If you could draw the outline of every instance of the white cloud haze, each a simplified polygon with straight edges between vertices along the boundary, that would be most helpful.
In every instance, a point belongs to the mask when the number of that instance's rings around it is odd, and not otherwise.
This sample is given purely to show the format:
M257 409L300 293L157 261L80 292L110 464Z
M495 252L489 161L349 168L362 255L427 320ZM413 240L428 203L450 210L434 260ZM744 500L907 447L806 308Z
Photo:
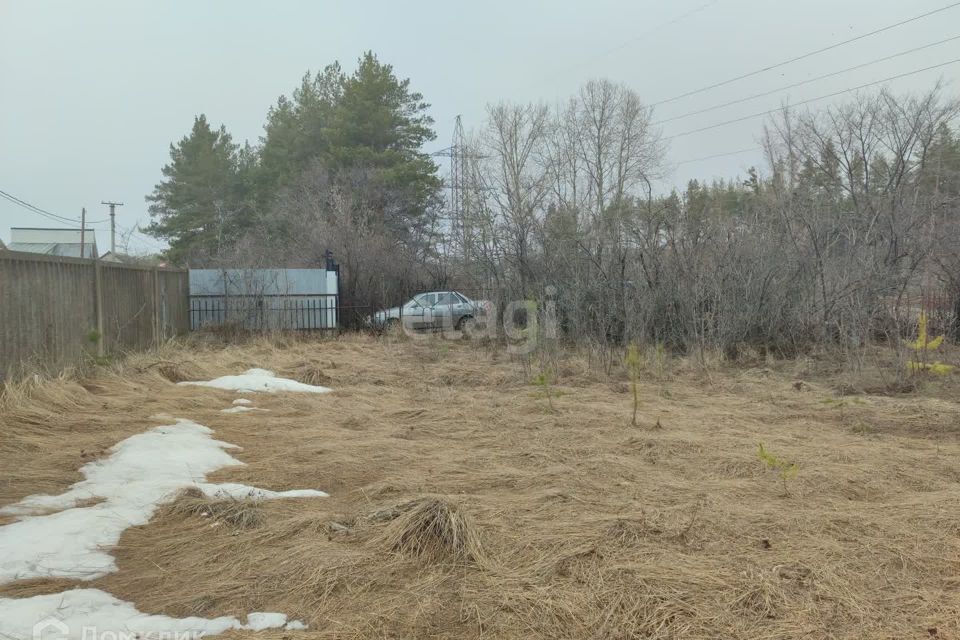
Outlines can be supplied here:
M237 141L258 141L268 107L295 87L304 73L339 59L348 72L364 50L371 49L431 103L437 131L436 150L448 145L455 116L461 113L467 130L481 122L487 102L562 101L590 78L603 77L627 84L652 103L832 44L949 4L946 0L903 2L864 0L790 2L745 0L526 2L495 0L481 3L417 2L192 2L3 0L0 4L0 189L60 215L74 218L85 205L94 221L108 217L101 200L124 201L117 218L122 231L150 221L144 197L158 183L172 143L188 133L194 116L204 112L215 126L223 122ZM655 120L667 118L774 89L960 34L959 7L786 66L658 107ZM954 41L780 93L662 125L667 136L776 107L785 100L799 101L959 58L960 40ZM669 158L673 163L754 147L764 120L758 118L671 140ZM661 189L697 178L731 177L761 159L753 152L679 164ZM890 82L894 91L920 91L943 77L952 91L960 63ZM49 220L0 199L0 239L9 240L9 226L52 226ZM156 241L134 235L130 248L141 253L157 246ZM108 224L94 224L101 249L108 249Z

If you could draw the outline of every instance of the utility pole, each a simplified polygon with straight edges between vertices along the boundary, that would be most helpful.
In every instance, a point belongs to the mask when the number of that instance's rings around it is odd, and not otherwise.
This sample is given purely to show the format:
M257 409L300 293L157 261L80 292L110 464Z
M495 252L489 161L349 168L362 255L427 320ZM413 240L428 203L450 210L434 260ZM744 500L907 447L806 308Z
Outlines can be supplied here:
M80 254L79 256L81 259L85 257L84 253L85 241L85 228L86 212L85 208L82 208L81 221L80 248Z
M123 206L123 203L118 202L102 201L101 204L108 205L110 210L111 240L111 253L115 254L116 250L115 243L115 208L118 206Z

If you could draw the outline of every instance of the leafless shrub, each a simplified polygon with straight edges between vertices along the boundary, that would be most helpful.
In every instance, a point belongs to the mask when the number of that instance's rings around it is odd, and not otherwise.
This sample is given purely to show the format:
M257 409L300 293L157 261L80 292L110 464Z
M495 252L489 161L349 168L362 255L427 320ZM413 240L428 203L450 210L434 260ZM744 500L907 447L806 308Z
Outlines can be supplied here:
M960 107L937 88L916 97L899 97L883 91L818 111L784 109L767 123L762 140L767 167L752 168L744 179L707 185L693 181L681 192L655 197L653 181L668 174L663 141L650 109L632 89L607 81L590 81L563 106L496 104L460 150L456 207L443 215L439 194L429 211L412 211L410 195L390 185L376 169L362 166L333 172L316 165L283 191L252 234L238 242L235 256L256 262L266 256L285 266L318 266L329 249L341 263L341 322L359 324L371 311L400 303L418 290L452 287L495 302L500 310L515 299L554 304L561 337L590 346L605 371L620 360L626 343L657 344L706 364L716 353L735 361L747 354L792 356L827 347L858 370L867 364L872 343L887 343L902 361L901 339L909 334L917 314L916 293L942 287L960 301L956 211L960 195L960 164L953 126ZM960 336L959 308L934 320ZM891 376L900 377L905 367L893 366Z

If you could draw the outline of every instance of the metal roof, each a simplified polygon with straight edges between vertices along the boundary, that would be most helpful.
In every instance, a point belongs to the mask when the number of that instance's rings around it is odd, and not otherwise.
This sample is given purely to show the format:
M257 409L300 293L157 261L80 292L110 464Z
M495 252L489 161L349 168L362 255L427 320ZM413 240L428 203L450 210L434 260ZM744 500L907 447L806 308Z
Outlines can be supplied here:
M18 242L12 242L6 247L11 251L16 251L49 255L80 258L80 243L40 243ZM82 257L89 258L96 258L96 245L92 243L85 243Z

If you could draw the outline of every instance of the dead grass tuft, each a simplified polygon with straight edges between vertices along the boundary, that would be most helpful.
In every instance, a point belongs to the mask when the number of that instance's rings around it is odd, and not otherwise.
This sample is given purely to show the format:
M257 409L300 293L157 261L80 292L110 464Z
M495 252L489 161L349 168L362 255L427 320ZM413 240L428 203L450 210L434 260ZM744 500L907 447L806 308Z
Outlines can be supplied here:
M157 365L157 372L164 378L170 382L176 383L201 379L201 376L197 366L193 363L189 362L159 362Z
M165 512L161 517L195 517L207 519L211 527L223 524L235 529L243 530L256 528L264 523L265 517L262 505L259 501L230 498L210 498L198 489L192 488L183 491L174 502L165 507Z
M318 364L311 362L301 362L294 366L281 372L281 375L292 378L300 382L316 386L329 386L333 380L323 370Z
M740 591L731 603L731 608L738 612L756 619L776 619L788 607L788 598L782 584L782 580L771 572L751 571L746 574L747 586Z
M478 564L486 560L478 527L459 505L439 497L425 497L397 506L399 513L385 530L380 542L388 549L415 558L432 562L446 562Z

